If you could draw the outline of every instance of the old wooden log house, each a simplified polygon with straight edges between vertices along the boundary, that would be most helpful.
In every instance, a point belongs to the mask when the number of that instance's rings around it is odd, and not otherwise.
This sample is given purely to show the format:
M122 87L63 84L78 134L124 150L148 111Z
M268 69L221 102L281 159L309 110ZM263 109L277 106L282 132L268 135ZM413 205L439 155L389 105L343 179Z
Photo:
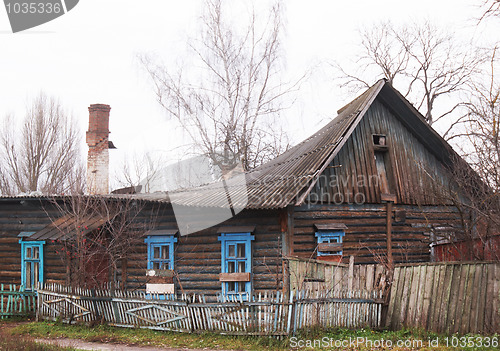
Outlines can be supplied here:
M461 220L447 193L454 182L448 170L457 156L450 146L426 123L420 113L386 81L381 80L340 110L335 118L319 131L275 159L245 174L246 185L231 192L231 205L242 210L224 222L188 235L180 235L170 196L166 193L82 196L78 198L61 196L17 196L0 198L0 282L22 284L30 290L39 282L72 284L77 275L88 285L117 280L128 288L145 288L147 284L166 292L201 293L212 295L248 294L288 288L290 278L284 258L297 257L344 262L351 255L360 263L428 262L431 257L430 244L441 231L460 230ZM211 184L175 193L178 204L185 207L196 223L196 214L227 206L227 194L218 187ZM93 209L78 213L76 200L89 204L93 201ZM115 211L101 211L94 208L99 201ZM147 270L164 273L147 275ZM95 253L89 259L83 251Z

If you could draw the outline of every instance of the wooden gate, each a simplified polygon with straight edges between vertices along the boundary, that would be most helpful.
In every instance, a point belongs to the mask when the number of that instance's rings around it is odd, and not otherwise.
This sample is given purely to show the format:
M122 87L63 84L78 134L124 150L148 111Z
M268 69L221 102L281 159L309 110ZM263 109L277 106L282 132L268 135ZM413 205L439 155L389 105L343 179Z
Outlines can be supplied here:
M4 319L5 318L15 316L24 316L36 313L35 312L36 300L36 293L28 291L25 291L23 286L9 285L0 284L0 318Z
M192 330L186 301L154 300L142 292L129 292L115 291L111 297L107 290L74 289L58 286L53 286L38 290L38 318L55 320L59 319L66 323L79 322L105 322L110 325L124 327L135 327L164 330L188 332Z

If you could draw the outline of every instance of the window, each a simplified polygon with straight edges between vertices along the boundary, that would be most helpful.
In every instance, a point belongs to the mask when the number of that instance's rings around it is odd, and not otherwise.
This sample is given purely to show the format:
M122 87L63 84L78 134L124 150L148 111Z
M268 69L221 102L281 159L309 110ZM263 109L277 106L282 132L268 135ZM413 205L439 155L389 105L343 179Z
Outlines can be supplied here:
M342 255L342 243L343 237L346 233L343 231L338 230L334 231L318 231L315 235L317 238L318 247L317 256L323 256Z
M373 134L375 135L372 135L373 141L373 145L377 147L386 147L387 145L386 135L377 134Z
M218 240L221 241L221 271L220 280L222 283L222 295L226 297L232 295L240 295L246 299L252 292L251 275L252 270L251 249L251 242L255 238L249 231L245 233L222 233Z
M177 242L177 238L173 235L148 235L145 241L148 246L148 254L148 259L147 268L151 270L174 270L174 243Z
M38 283L43 283L43 246L46 241L24 241L20 240L21 248L21 284L24 286L26 290L35 290Z

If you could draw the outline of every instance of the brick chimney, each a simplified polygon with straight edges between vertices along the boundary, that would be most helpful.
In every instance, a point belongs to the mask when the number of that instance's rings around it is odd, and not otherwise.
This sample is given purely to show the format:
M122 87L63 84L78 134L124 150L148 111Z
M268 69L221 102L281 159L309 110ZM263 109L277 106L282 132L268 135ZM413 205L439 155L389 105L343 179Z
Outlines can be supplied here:
M99 194L109 194L109 154L108 152L110 143L109 140L109 120L110 106L103 104L93 104L88 108L89 112L89 129L86 134L86 141L89 147L87 165L87 192L92 195Z

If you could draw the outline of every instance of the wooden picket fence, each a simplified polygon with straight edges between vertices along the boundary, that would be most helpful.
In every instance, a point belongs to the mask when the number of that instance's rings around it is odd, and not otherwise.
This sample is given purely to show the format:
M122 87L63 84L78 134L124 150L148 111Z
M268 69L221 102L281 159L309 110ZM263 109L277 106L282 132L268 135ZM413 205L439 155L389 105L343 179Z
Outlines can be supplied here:
M34 315L36 304L36 293L29 291L25 291L24 287L11 284L0 284L0 319L16 316L23 316Z
M456 262L397 265L394 272L394 279L391 290L391 295L386 322L386 326L395 330L405 327L417 327L448 334L457 333L461 334L474 333L498 333L500 329L500 263L474 262L466 263Z
M343 290L333 291L316 291L306 290L299 291L295 302L295 310L293 331L311 326L330 327L357 328L366 327L377 329L381 327L382 304L383 306L382 291L368 291L364 290L354 291L347 291Z
M38 301L37 318L53 320L59 319L68 323L82 322L87 323L105 322L110 325L125 327L132 327L185 332L199 332L210 331L224 334L265 335L283 336L293 333L299 329L313 326L358 328L363 327L379 328L381 324L381 309L382 301L377 293L368 294L359 292L323 291L316 292L304 291L293 292L287 297L278 291L273 293L256 295L246 299L241 296L216 302L206 302L204 295L183 295L178 298L171 296L150 296L141 291L116 291L111 294L109 290L74 289L57 285L47 285L38 290Z
M349 264L345 264L337 262L320 261L315 259L310 259L291 257L286 258L290 274L290 285L292 289L309 290L322 290L367 291L384 291L384 294L388 292L388 281L389 279L387 267L381 264L354 264L354 257L351 256Z

